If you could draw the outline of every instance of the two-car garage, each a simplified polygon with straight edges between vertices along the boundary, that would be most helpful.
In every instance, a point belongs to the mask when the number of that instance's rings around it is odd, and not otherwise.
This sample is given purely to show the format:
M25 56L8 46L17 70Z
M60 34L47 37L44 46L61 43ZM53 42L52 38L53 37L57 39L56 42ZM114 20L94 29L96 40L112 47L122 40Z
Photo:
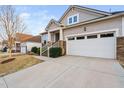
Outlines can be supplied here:
M94 57L107 58L116 59L116 35L114 31L112 31L110 32L94 33L90 34L76 35L72 35L67 37L67 45L66 47L67 51L67 55L72 55L83 56Z

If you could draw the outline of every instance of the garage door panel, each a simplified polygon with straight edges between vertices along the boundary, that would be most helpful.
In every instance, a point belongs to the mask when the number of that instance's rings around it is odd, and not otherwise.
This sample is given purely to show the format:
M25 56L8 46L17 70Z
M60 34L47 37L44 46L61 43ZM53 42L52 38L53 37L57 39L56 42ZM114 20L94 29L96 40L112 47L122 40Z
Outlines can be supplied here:
M77 40L73 40L67 41L67 53L68 55L72 55L87 56L95 57L108 58L116 58L115 51L116 53L115 49L116 51L115 47L116 43L115 45L115 37L109 37L107 38L103 38L89 39Z

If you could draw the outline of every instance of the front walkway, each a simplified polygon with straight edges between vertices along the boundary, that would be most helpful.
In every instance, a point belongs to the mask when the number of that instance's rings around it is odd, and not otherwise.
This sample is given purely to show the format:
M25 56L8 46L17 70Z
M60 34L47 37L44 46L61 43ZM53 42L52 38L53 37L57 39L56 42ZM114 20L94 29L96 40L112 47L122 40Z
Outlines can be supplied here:
M52 59L54 58L40 57L36 57L38 58L46 61L44 62L31 67L3 77L4 78L0 78L0 87L52 87L57 88L55 87L64 88L62 87L67 88L69 87L74 88L79 87L77 88L84 87L82 88L89 87L124 87L124 70L119 64L116 60L103 59L93 58L84 57L68 56L62 56L64 57L56 58Z

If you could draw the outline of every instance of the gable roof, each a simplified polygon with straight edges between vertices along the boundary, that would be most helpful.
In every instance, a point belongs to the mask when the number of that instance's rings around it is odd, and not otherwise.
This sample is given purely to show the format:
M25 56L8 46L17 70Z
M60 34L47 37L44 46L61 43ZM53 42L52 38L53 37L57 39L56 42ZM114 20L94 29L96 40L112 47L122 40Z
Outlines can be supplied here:
M21 42L34 36L31 35L22 33L16 33L16 38L17 36L16 40Z
M114 11L116 12L112 12L112 14L117 14L124 13L124 11Z
M102 21L108 19L117 17L122 16L124 16L124 12L118 12L120 13L116 13L112 15L108 16L106 16L98 18L93 19L86 21L75 24L65 26L64 29L66 29L77 26L84 25L91 23Z
M111 15L111 13L99 10L86 7L82 6L75 5L71 5L64 13L60 19L59 18L59 22L62 21L62 20L66 15L72 8L76 8L85 10L93 12L98 14L107 15Z
M48 27L53 23L54 23L58 26L60 27L62 24L61 24L57 21L53 19L51 19L45 29L47 32Z
M64 26L64 29L66 29L77 26L84 24L82 25L94 22L101 21L107 19L116 17L120 16L124 16L124 11L120 11L110 12L112 13L108 12L107 12L95 9L89 8L82 6L75 5L71 5L65 12L61 18L60 17L59 21L57 21L53 19L52 18L46 28L49 27L49 26L51 22L55 22L55 24L57 24L59 26ZM89 20L77 23L78 24L74 24L65 26L59 22L64 18L64 16L74 7L87 10L90 11L101 14L105 15L98 18L96 18ZM45 32L39 34L47 34L46 30Z
M41 36L37 35L39 36L34 36L30 38L24 40L21 42L28 42L26 41L31 42L35 42L40 43L41 41Z

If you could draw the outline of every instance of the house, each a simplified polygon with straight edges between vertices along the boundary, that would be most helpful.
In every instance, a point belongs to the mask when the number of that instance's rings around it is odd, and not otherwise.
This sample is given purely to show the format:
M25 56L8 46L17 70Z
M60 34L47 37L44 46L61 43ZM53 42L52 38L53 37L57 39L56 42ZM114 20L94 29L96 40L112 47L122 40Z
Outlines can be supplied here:
M63 55L69 55L82 56L95 57L104 58L117 59L124 56L124 11L111 12L107 12L90 8L85 7L81 6L73 5L68 8L58 21L51 19L47 26L46 27L44 32L42 33L41 34L42 42L46 41L48 42L44 45L42 45L42 48L46 48L47 46L47 49L43 51L42 50L42 54L46 52L51 47L61 47L63 50Z
M41 45L41 37L39 36L35 36L27 34L21 33L16 33L16 38L13 38L14 43L12 48L12 52L15 52L13 53L17 52L16 53L19 52L28 53L26 52L31 51L31 48L35 46L38 47L42 46ZM8 48L7 40L3 40L0 44L0 49L3 50L6 46Z
M41 37L39 36L35 36L27 34L21 33L16 33L16 38L12 39L14 40L13 48L12 46L12 52L15 53L15 52L18 53L16 52L20 53L18 52L24 53L28 53L26 52L31 51L31 48L34 47L41 47ZM3 45L3 49L5 47L9 47L7 45L7 41L4 41L2 47Z
M41 36L32 36L32 37L22 40L21 45L21 53L26 53L31 51L32 47L36 47L40 48L41 46Z
M32 35L21 33L16 33L16 36L15 41L13 47L13 52L21 52L21 44L23 41L33 37Z

